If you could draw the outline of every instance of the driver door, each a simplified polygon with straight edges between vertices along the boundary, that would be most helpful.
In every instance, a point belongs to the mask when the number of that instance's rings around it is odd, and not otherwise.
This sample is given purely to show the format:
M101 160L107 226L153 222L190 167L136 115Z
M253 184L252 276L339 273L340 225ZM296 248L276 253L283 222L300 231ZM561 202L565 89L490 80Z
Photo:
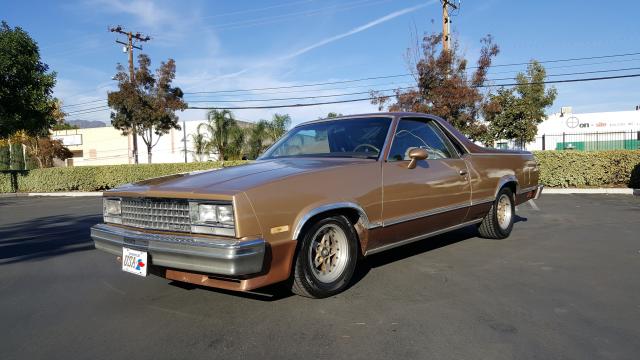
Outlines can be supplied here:
M382 164L383 194L383 236L379 238L379 246L416 237L459 224L464 220L470 204L470 185L466 165L439 127L433 120L421 118L401 118L398 123L386 161ZM407 168L411 160L408 156L410 149L421 148L427 150L428 158L417 162L416 167L412 169Z

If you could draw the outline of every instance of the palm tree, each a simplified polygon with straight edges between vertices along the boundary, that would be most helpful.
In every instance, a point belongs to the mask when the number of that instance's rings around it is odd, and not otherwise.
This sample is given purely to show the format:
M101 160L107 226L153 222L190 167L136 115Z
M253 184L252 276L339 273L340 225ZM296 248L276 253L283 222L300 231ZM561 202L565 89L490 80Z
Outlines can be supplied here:
M215 151L218 155L218 160L224 161L228 159L231 153L235 152L237 133L238 126L232 112L228 110L212 110L208 112L208 121L199 125L198 130L199 132L202 127L207 131L207 145L209 150Z
M210 151L207 141L205 137L205 134L201 133L199 127L195 134L190 134L194 150L191 151L193 157L196 161L200 162L204 160L204 156L207 155Z
M287 114L274 114L271 122L268 123L267 129L267 133L269 138L272 142L276 142L280 138L286 133L287 129L291 122L291 117Z
M249 159L255 159L264 151L266 147L265 143L269 137L267 131L270 123L265 120L261 120L248 130L247 153Z
M225 154L227 160L238 160L242 159L243 153L245 149L245 142L247 133L247 129L244 129L236 125L231 131L230 135L228 148Z

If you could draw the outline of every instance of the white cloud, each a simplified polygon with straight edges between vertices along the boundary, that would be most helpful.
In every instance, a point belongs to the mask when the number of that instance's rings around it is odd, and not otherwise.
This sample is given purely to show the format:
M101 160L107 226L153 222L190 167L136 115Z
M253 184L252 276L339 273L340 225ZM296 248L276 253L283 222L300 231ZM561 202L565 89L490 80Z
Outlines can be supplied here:
M158 6L157 2L149 0L135 0L131 1L115 0L99 0L95 2L102 5L111 12L120 13L124 13L133 16L139 20L142 25L147 26L154 29L158 29L162 26L174 24L179 20L179 17L174 13Z

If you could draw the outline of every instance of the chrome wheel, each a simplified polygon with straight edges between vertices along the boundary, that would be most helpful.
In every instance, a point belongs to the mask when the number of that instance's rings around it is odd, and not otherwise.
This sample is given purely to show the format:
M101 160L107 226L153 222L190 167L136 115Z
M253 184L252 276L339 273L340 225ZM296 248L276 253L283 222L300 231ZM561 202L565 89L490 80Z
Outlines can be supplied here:
M343 230L338 226L333 224L326 224L317 230L313 237L312 243L309 249L309 257L310 267L313 271L313 273L317 280L323 283L330 283L339 278L346 268L349 258L349 250L347 237Z
M496 212L498 223L501 229L506 230L508 229L511 223L512 213L512 204L510 196L506 194L502 194L499 199L497 205L497 212Z

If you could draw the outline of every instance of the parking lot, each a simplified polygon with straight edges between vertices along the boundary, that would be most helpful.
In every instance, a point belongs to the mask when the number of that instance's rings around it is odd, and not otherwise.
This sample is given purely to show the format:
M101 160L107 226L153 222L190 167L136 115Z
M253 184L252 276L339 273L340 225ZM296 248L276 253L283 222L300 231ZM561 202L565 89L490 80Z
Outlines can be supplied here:
M626 195L545 195L533 205L525 203L518 208L518 221L511 237L505 240L479 239L471 227L370 257L362 263L353 286L343 294L323 300L313 300L290 295L277 286L258 293L242 294L184 285L153 276L143 278L122 272L113 256L94 250L88 227L102 220L100 198L0 198L0 352L2 359L99 358L334 358L367 359L379 358L490 359L637 359L640 353L640 198Z

